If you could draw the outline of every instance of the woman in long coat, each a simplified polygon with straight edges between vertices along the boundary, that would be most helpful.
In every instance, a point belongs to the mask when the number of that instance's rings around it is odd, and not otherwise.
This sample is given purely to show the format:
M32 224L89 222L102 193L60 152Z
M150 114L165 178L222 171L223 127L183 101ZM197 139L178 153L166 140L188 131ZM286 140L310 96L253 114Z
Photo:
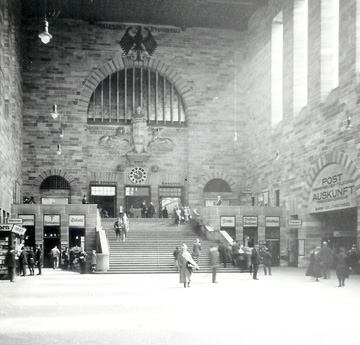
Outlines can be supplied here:
M316 281L320 281L319 280L318 278L322 276L321 273L321 264L319 254L320 247L312 247L311 253L310 256L310 263L308 268L306 272L306 276L310 276L316 278Z
M184 283L184 288L189 287L190 287L191 277L193 272L191 268L199 269L199 268L198 264L194 261L191 255L188 251L188 248L186 244L183 244L181 248L181 252L179 256L180 276L180 283ZM193 266L191 267L193 268L189 267L189 266Z
M339 252L336 256L336 266L335 268L339 283L339 287L344 286L345 279L349 277L349 270L348 259L346 254L344 248L339 248Z

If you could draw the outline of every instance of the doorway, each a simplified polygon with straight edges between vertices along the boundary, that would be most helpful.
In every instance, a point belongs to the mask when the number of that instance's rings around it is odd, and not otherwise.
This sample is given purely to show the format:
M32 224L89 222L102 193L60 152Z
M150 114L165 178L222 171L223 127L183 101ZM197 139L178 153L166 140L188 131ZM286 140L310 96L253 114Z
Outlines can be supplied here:
M60 238L56 237L44 237L43 256L43 266L46 268L52 268L52 264L51 251L56 245L59 250L60 250Z
M140 187L136 186L136 187L127 186L125 189L125 197L126 211L130 218L141 218L141 213L142 205L145 201L146 208L148 208L150 203L151 198L150 193L150 187Z
M244 227L243 230L243 243L245 247L254 247L258 242L258 228L256 227Z
M91 186L90 191L90 203L97 204L100 212L101 217L106 218L112 218L116 217L116 186L112 185L98 185L94 186Z
M85 229L81 228L69 228L69 248L72 248L76 246L81 247L82 243L81 243L82 238L85 238Z
M178 197L160 197L159 203L160 205L159 209L161 214L160 215L162 218L162 212L165 208L166 209L168 214L168 218L172 218L174 214L174 209L175 207L179 207L181 204L181 199Z

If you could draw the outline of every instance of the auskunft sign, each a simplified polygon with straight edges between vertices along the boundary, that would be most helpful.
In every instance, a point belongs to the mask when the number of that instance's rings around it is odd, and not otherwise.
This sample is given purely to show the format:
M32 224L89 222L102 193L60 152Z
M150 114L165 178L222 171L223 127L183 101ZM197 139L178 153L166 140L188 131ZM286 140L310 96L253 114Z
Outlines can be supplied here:
M348 208L355 207L357 206L356 199L356 193L354 180L350 176L348 172L341 165L335 164L331 164L323 169L316 178L311 190L309 204L309 212L312 213L323 212Z

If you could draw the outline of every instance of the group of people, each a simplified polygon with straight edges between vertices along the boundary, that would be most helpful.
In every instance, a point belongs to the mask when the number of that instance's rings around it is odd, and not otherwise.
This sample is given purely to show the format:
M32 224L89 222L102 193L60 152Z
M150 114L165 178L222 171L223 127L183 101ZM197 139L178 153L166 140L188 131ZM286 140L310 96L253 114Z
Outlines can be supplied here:
M123 241L124 243L126 240L127 234L129 230L129 220L127 217L126 213L124 213L120 212L119 216L115 222L114 225L115 233L117 242Z
M22 246L18 252L16 251L14 246L10 246L6 255L5 260L5 265L8 270L8 274L10 282L14 282L17 273L16 271L17 267L20 268L18 272L20 276L27 276L27 268L28 268L31 276L35 275L34 267L38 268L38 275L42 275L42 252L40 246L37 245L35 251L32 247L27 251L25 250L25 246Z
M190 212L189 207L185 206L183 207L179 207L175 206L173 211L174 223L177 225L185 224L189 222L190 216Z
M149 206L147 208L146 202L144 201L141 206L141 217L144 218L154 218L155 213L156 215L156 210L153 204L153 202L150 202Z
M335 266L335 270L339 283L339 287L345 286L345 279L349 277L350 272L358 273L359 263L358 265L359 255L356 249L356 245L354 245L347 253L343 247L339 248L339 252L335 255L332 249L328 246L327 242L323 242L322 247L318 246L312 246L310 254L310 262L306 272L306 276L310 276L315 279L315 281L319 282L319 278L330 279L331 268Z

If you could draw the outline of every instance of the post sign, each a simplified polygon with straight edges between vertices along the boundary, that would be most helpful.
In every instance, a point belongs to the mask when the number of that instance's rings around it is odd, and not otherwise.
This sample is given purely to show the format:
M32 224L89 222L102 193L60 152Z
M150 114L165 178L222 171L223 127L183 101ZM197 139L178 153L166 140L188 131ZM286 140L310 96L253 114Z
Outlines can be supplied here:
M60 215L44 215L44 226L60 226Z
M26 228L20 226L15 224L14 226L13 224L13 227L12 232L17 234L23 236L27 230Z
M273 216L269 217L265 217L265 225L267 228L270 227L280 227L280 217L276 217Z
M344 209L348 208L357 207L355 185L354 181L344 167L338 164L330 164L321 171L314 182L310 193L309 206L309 212L313 213Z
M22 225L25 226L35 226L35 215L25 214L19 214L18 216L22 221Z
M258 225L258 218L255 216L244 216L243 219L243 227L257 227Z
M221 216L220 219L220 224L221 228L227 228L231 227L235 228L235 216Z
M69 215L69 227L85 228L85 215Z

